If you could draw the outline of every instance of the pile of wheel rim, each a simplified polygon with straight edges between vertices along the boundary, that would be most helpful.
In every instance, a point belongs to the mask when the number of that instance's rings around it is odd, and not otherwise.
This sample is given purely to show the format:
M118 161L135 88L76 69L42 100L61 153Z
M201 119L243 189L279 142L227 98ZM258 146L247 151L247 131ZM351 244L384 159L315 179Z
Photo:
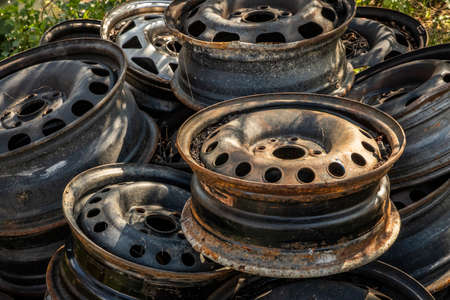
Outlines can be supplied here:
M0 209L0 291L19 299L44 296L48 299L250 299L308 298L433 299L432 293L445 299L450 279L447 239L450 235L449 150L450 45L426 48L428 36L420 22L399 12L371 7L356 7L354 0L281 1L277 0L198 0L152 1L127 2L109 11L102 20L69 20L53 26L42 37L40 46L0 62L0 187L4 201Z

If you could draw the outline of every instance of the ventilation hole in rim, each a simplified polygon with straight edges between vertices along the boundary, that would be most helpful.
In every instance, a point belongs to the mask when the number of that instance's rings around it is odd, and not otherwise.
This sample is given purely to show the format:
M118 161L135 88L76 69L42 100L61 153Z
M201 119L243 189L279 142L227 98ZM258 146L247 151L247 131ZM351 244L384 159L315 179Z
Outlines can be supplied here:
M243 177L247 175L251 172L251 166L250 164L246 162L242 162L236 167L235 172L236 176L241 177Z
M203 33L206 30L206 26L203 22L199 21L194 21L188 28L188 33L195 37L197 37Z
M19 116L25 117L36 113L43 109L46 103L45 101L40 99L35 99L37 100L30 101L23 105L19 113Z
M225 164L228 160L229 156L227 153L223 153L221 154L216 158L215 162L215 166L221 166Z
M95 232L98 233L105 231L107 229L108 225L106 222L99 222L95 224L94 229Z
M158 19L162 19L161 15L157 14L159 15L146 15L144 18L144 20L151 20Z
M383 59L387 60L397 56L401 54L400 52L396 51L392 51Z
M110 188L106 188L104 189L100 192L105 193L110 191Z
M174 73L178 67L178 64L176 63L169 63L169 66Z
M401 209L405 208L407 206L402 202L398 201L394 201L394 206L395 204L396 208L400 210Z
M272 183L278 182L281 178L282 177L282 173L280 169L276 168L271 168L267 170L264 175L264 178L267 182Z
M318 150L314 150L313 153L313 154L318 155L322 154L322 151Z
M365 136L370 139L374 138L367 132L361 129L358 130Z
M142 47L142 46L137 36L134 36L122 45L122 48L127 49L141 49Z
M73 114L78 117L82 116L83 115L91 109L92 109L94 105L88 101L86 100L79 100L75 103L74 103L71 109Z
M218 147L218 142L216 141L212 143L207 147L206 152L207 153L209 153L216 149L217 145Z
M417 97L413 97L406 102L405 105L406 106L408 106L421 97L419 96L415 96Z
M134 22L135 21L131 21L125 26L127 27L125 27L121 30L121 34L123 34L134 28L136 26Z
M364 157L361 155L357 153L352 153L351 156L352 161L356 164L360 166L364 166L366 165L366 161Z
M241 16L242 14L242 12L241 11L238 11L234 12L230 15L235 16Z
M213 42L227 42L238 41L240 40L240 36L238 34L227 32L220 32L216 34L213 39Z
M258 9L264 10L269 8L269 6L267 5L260 5L262 6L258 6Z
M92 67L91 72L98 76L105 77L109 76L110 72L108 70L101 68L93 68Z
M273 21L277 18L276 17L274 13L269 11L255 11L248 13L244 18L245 21L250 22L257 23L261 23Z
M449 83L450 81L450 73L448 73L443 76L443 80L447 83Z
M427 193L423 192L425 191L417 190L412 190L409 194L409 198L413 201L418 201L427 196Z
M146 70L147 71L157 75L159 72L154 62L151 58L145 57L133 57L132 60L135 63L140 67Z
M315 178L315 174L313 170L309 168L303 168L299 170L297 175L300 181L306 183L311 183Z
M188 18L190 18L197 14L197 13L199 10L200 6L198 6L193 10L192 10L188 16Z
M300 26L298 29L299 32L304 38L309 39L317 36L321 34L323 31L322 27L316 23L312 22L310 22Z
M89 218L95 217L96 216L100 214L100 209L96 208L89 210L86 216Z
M370 152L375 153L375 150L373 146L368 143L364 141L363 140L362 145L366 150Z
M171 257L170 254L164 251L163 251L156 253L156 258L157 262L161 265L166 265L171 261Z
M145 248L141 245L134 245L130 248L129 252L131 256L135 258L139 258L143 256L145 253Z
M180 232L180 233L177 234L177 237L184 240L185 238L186 240L186 238L184 234Z
M145 224L151 229L156 232L166 234L170 234L176 231L178 227L177 226L176 222L171 217L163 215L150 215L145 218Z
M99 95L103 95L107 93L109 89L108 85L105 84L101 82L92 82L89 86L89 90L94 94Z
M301 148L289 146L285 146L277 149L273 152L274 156L280 159L288 160L297 159L302 157L305 156L306 152Z
M336 18L336 16L335 12L331 9L329 8L323 7L321 12L322 16L332 22L334 22Z
M398 43L406 47L409 47L409 45L406 38L403 34L396 33L395 36L396 39Z
M271 33L266 33L258 35L256 39L256 43L285 43L286 41L284 35L278 32L273 32Z
M257 149L261 151L265 150L267 148L264 146L258 146Z
M27 145L31 143L31 139L27 134L21 133L19 134L17 134L11 137L8 142L8 149L11 151Z
M59 119L52 119L44 124L42 130L44 137L56 132L65 127L65 122Z
M345 170L344 166L339 163L335 162L334 162L330 164L329 163L328 170L332 175L337 177L341 177L345 175Z
M167 43L166 47L171 51L177 53L179 53L181 50L182 46L179 42L175 41L170 41L172 42Z
M103 199L100 197L95 197L89 200L90 205L91 204L94 204L99 202Z
M293 137L289 139L291 140L290 141L294 142L298 140L298 138L297 137Z
M195 257L190 253L183 253L181 257L182 262L185 266L189 266L189 267L194 265L195 263Z
M141 214L143 214L147 211L143 208L137 208L136 207L135 212Z
M291 13L287 11L283 11L281 14L281 16L286 17L291 15Z

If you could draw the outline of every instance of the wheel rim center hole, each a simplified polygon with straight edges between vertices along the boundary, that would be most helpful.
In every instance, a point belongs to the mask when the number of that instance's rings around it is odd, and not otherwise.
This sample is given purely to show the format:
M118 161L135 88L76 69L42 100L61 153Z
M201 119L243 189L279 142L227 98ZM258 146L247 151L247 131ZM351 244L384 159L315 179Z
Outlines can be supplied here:
M273 21L276 19L276 15L273 12L261 10L258 10L250 12L243 17L245 22L258 23L263 23Z
M178 227L176 221L172 218L168 216L162 215L151 215L146 217L145 222L146 226L149 227L152 231L163 234L171 234L177 231Z
M19 115L21 117L29 117L37 114L43 110L46 105L45 101L41 99L37 99L28 102L23 105L20 110Z
M286 160L290 160L302 158L307 153L302 148L290 146L285 146L283 147L277 148L273 153L274 156L280 159Z

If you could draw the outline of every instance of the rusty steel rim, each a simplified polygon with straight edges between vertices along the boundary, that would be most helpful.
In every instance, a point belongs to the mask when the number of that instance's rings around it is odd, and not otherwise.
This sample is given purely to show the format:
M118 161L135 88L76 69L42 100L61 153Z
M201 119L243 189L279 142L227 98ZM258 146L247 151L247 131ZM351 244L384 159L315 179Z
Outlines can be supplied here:
M62 215L59 196L69 180L78 173L103 162L131 161L140 162L149 161L155 150L159 133L155 122L138 110L129 91L123 89L126 62L120 49L113 44L99 39L74 39L40 46L4 60L0 64L0 84L4 93L0 103L0 137L3 142L0 151L0 169L2 198L8 210L3 210L0 220L0 243L3 248L0 252L1 276L5 284L0 284L0 288L9 292L30 295L43 292L43 277L46 265L53 252L61 245L68 231ZM8 282L23 287L10 289ZM111 132L110 123L120 126Z
M403 55L369 69L359 74L357 80L348 97L360 100L364 103L374 106L393 116L402 126L406 133L408 144L402 157L389 174L394 190L422 183L431 180L447 173L450 165L448 160L450 153L447 140L448 124L447 118L449 109L450 87L450 68L448 50L448 45L442 45L437 47L426 48Z
M94 19L74 19L61 22L53 26L46 31L41 38L40 45L43 45L47 43L63 40L77 38L100 38L100 29L101 21Z
M201 258L198 253L194 252L185 239L178 220L182 208L189 195L189 174L165 167L116 164L98 167L82 173L73 179L66 188L63 197L63 208L66 219L72 232L73 245L66 246L66 252L56 254L60 270L77 264L59 278L55 278L56 267L50 266L47 275L47 282L51 299L64 299L64 295L69 289L58 283L62 280L66 286L73 276L82 276L81 283L74 284L80 289L80 295L95 295L96 291L90 288L89 282L94 282L114 295L124 294L133 297L157 296L164 297L185 297L194 299L231 275L231 271ZM114 279L114 284L104 280L104 273ZM120 236L120 240L114 240ZM54 289L49 288L56 285Z
M405 271L425 285L430 292L435 293L448 288L450 281L450 274L449 269L450 261L447 255L450 250L442 241L447 240L450 233L449 216L450 194L450 180L444 175L439 178L416 185L391 192L391 199L400 211L402 226L399 236L396 242L380 259Z
M171 83L172 89L177 97L186 105L193 109L198 110L212 104L242 96L273 92L318 92L343 95L350 89L353 81L352 67L345 59L344 48L339 38L343 34L355 12L355 5L353 0L332 3L317 1L310 2L298 0L288 4L284 1L264 2L241 1L237 6L226 0L197 0L183 1L179 0L171 3L165 13L167 26L183 46L180 53L180 64ZM277 68L272 61L291 66L291 70ZM316 67L310 66L313 61ZM321 63L321 69L316 65Z
M128 63L127 76L127 82L135 97L138 104L152 115L174 111L181 105L171 91L169 83L178 64L178 54L181 46L166 27L163 14L170 1L160 1L150 0L128 2L118 6L106 14L102 22L101 31L102 38L115 42L123 50Z
M178 54L180 46L166 28L163 17L164 11L171 1L137 1L129 3L125 3L111 10L104 18L102 22L101 33L102 38L113 41L121 47L124 52L129 64L129 71L135 76L141 77L154 84L159 84L160 87L170 90L169 83L178 64Z
M435 299L419 283L407 274L396 268L382 262L377 261L368 265L347 273L313 280L292 280L256 277L251 277L243 275L238 275L227 282L208 297L209 300L228 299L295 299L362 299L385 300L420 300Z
M220 264L245 272L274 277L312 277L328 275L354 268L374 259L386 251L396 238L399 228L399 215L388 199L389 183L385 175L404 150L404 134L398 123L383 113L352 101L330 96L287 93L251 96L217 104L194 115L180 129L177 140L177 146L183 158L193 170L192 197L183 210L182 225L187 238L196 250ZM352 146L340 148L341 140L332 138L334 129ZM348 228L349 222L361 225L360 229ZM333 157L334 147L340 150ZM320 246L326 239L328 246Z

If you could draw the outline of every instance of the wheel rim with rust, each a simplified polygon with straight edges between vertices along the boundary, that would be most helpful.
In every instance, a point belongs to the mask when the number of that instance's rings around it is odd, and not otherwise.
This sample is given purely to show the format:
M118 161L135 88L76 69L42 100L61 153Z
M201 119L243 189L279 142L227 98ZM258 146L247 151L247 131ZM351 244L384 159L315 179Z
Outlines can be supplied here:
M150 160L155 150L159 132L155 122L138 110L130 92L123 88L126 62L119 48L113 44L99 39L78 39L57 42L32 49L2 61L0 65L0 88L3 92L0 98L0 170L3 207L0 213L0 242L3 248L0 253L1 275L0 288L11 293L27 296L43 294L46 264L53 253L62 243L68 232L61 210L60 199L63 188L72 177L82 171L99 164L122 161L146 162Z
M349 90L353 81L353 69L346 59L340 38L355 13L355 4L353 0L339 2L311 1L296 0L292 2L276 1L247 1L236 2L225 0L193 0L185 1L179 0L171 3L165 13L167 26L183 46L179 55L180 63L171 82L172 89L180 100L195 111L212 104L241 96L273 92L316 92L343 95ZM289 66L284 69L279 66Z
M100 293L106 298L152 297L160 299L195 299L202 298L229 276L232 272L206 259L201 258L199 253L194 251L184 237L179 220L180 214L186 200L190 197L189 188L190 175L173 169L155 166L141 166L130 164L114 164L95 168L82 173L73 179L66 188L63 199L63 207L65 215L72 232L72 242L57 252L51 262L47 276L48 293L54 299L70 299L89 298Z
M396 238L399 228L399 215L389 200L389 183L385 175L402 153L405 145L404 134L400 126L390 117L374 109L352 101L330 96L285 93L254 96L228 101L203 110L192 117L180 128L177 140L177 146L183 158L190 166L194 174L191 186L192 197L183 210L182 225L187 238L196 250L218 263L244 272L273 277L314 277L343 272L371 261L386 251Z
M121 47L128 61L127 81L139 104L147 109L166 112L173 111L180 104L172 93L169 84L178 65L178 56L181 46L167 28L164 21L164 11L171 1L164 1L150 0L148 1L136 1L119 5L106 14L102 22L101 35L103 39L111 40Z

